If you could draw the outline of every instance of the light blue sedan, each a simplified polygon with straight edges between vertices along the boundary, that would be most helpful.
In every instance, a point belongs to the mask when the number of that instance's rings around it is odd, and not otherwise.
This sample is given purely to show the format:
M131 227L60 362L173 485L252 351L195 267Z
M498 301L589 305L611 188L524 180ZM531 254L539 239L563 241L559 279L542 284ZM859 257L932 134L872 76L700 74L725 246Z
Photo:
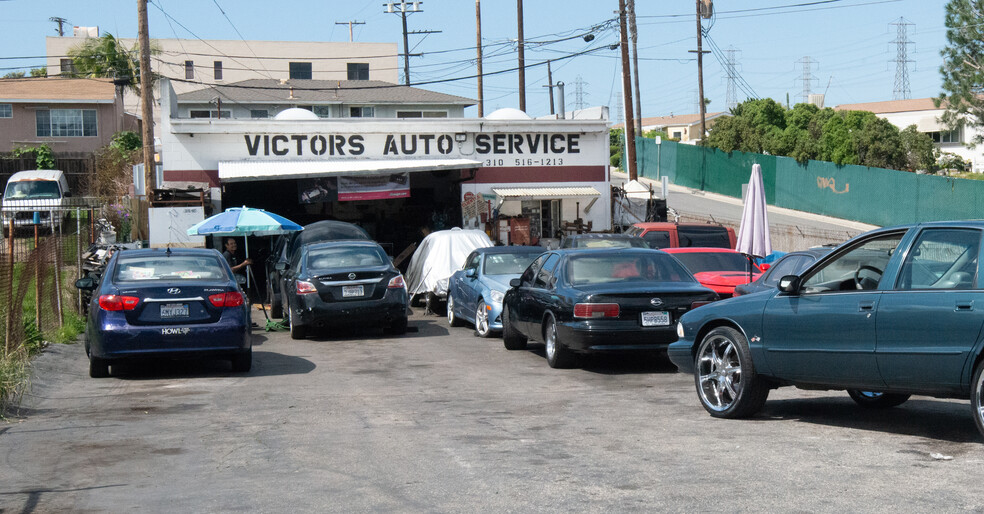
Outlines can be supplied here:
M509 288L509 281L514 278L518 278L534 259L544 252L544 248L533 246L500 246L477 249L468 256L462 269L455 272L450 279L447 309L448 324L452 326L459 326L465 321L473 323L477 337L488 337L494 332L502 331L501 311L504 294Z

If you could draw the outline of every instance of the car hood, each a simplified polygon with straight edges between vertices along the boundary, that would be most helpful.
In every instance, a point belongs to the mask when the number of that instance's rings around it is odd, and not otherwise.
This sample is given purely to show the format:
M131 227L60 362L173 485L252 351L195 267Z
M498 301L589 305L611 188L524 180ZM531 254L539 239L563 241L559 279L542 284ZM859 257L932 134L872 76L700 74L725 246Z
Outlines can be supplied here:
M509 281L514 278L519 278L520 275L484 275L484 282L490 289L497 290L501 292L505 292L510 288Z
M711 272L703 272L695 273L694 276L700 283L711 286L724 286L733 287L739 285L750 283L748 272ZM761 273L753 273L752 280L756 280Z

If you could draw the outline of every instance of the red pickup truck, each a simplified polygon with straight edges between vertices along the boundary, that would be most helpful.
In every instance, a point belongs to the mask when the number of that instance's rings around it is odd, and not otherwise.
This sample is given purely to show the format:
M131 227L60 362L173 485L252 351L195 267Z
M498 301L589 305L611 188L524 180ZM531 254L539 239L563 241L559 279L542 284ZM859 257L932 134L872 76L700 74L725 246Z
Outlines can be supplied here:
M645 222L635 224L624 232L627 234L641 237L653 248L704 247L726 248L735 249L736 245L736 234L732 228L716 224L657 222Z

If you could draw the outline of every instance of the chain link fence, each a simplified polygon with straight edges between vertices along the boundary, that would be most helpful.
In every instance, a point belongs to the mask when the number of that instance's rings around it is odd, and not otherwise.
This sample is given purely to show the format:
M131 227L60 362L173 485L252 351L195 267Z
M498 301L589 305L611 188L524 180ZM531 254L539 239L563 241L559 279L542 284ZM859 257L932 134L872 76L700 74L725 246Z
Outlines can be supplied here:
M2 325L3 349L5 356L20 351L33 344L39 344L60 329L66 321L66 313L80 314L82 310L80 293L74 287L74 281L82 275L82 257L95 239L95 222L101 211L100 202L83 198L68 198L70 201L54 207L42 200L31 206L18 201L16 209L0 204L0 217L3 223L3 238L0 242L0 325Z
M830 230L777 223L770 223L770 237L773 250L787 252L818 246L842 243L864 231L859 230L844 229L840 230ZM669 220L690 223L717 223L734 229L736 235L740 225L740 219L734 218L714 217L693 212L675 211L675 216L671 216Z

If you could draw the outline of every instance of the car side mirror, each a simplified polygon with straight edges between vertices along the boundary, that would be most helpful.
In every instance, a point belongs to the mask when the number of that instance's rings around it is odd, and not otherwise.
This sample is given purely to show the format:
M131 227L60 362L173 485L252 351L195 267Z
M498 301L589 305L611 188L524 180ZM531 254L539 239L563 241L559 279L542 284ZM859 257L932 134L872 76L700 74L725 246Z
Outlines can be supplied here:
M75 287L80 290L91 290L95 289L96 284L92 277L85 277L78 279L75 283Z
M515 288L516 288L520 287L522 283L521 279L517 278L512 278L509 282L510 287Z
M469 269L465 270L465 276L469 278L475 278L477 275L477 271L474 267Z
M782 277L779 281L778 286L779 290L786 293L795 293L799 291L800 285L800 277L796 275L788 275Z
M289 264L285 262L277 262L274 266L277 271L282 272L289 268Z

